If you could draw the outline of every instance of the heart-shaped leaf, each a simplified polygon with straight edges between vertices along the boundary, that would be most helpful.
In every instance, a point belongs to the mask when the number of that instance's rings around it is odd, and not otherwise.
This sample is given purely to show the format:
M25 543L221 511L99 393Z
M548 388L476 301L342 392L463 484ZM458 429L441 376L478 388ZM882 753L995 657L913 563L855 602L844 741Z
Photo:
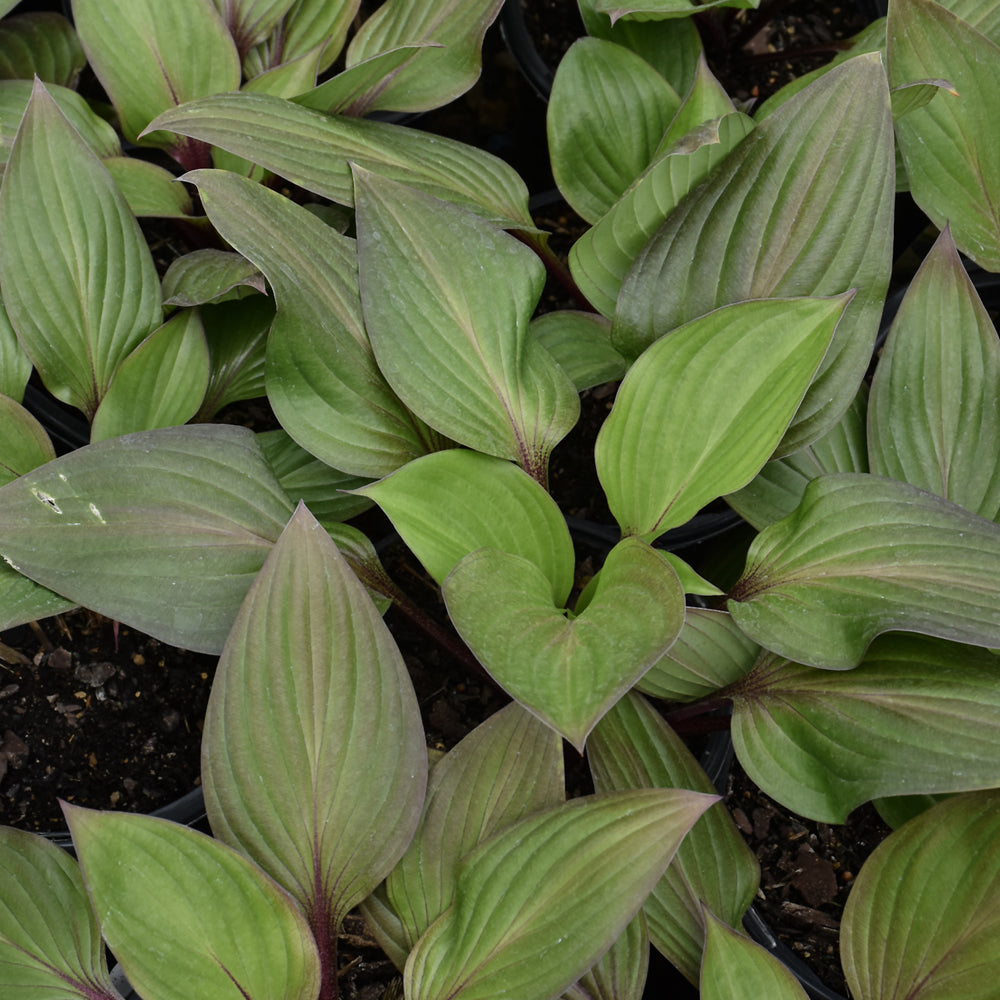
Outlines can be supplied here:
M579 398L572 382L527 328L544 283L544 266L524 244L468 211L391 180L357 170L357 227L361 294L365 323L378 363L388 382L411 410L446 437L484 453L518 461L531 475L544 481L550 450L571 428L579 415Z
M651 942L692 982L698 981L705 931L701 904L706 904L736 927L756 893L760 878L759 867L724 806L719 803L709 808L682 843L670 865L644 904ZM606 714L592 733L586 749L597 792L644 788L683 788L710 794L715 790L688 748L645 699L631 691ZM705 858L713 858L713 864L707 866Z
M651 346L630 369L619 390L613 410L599 433L595 450L598 473L612 511L625 534L635 534L650 540L688 521L706 503L746 484L769 458L780 441L826 351L849 297L748 301L719 309L690 323Z
M75 1000L120 1000L109 979L100 932L77 865L67 852L42 837L5 826L0 828L0 866L4 888L0 912L0 987L6 1000L32 1000L42 995Z
M89 62L114 105L127 140L135 142L158 113L192 99L239 89L240 81L239 59L235 44L211 0L199 0L178 4L166 4L153 0L73 0L74 21ZM179 161L193 167L192 152L172 134L144 134L143 142L167 148Z
M463 449L447 449L411 462L387 478L357 490L358 494L373 498L387 514L405 542L440 586L459 560L477 549L489 547L522 557L534 563L550 582L550 602L560 607L566 603L573 583L575 557L566 521L549 494L520 468L506 461ZM491 499L488 507L479 502L487 494Z
M377 9L352 39L346 55L346 64L350 67L381 52L401 46L419 44L423 47L410 62L385 78L378 101L370 107L409 112L420 112L440 107L464 93L478 80L481 70L483 37L502 7L502 0L436 0L415 4L407 0L389 0Z
M149 250L135 218L105 167L69 122L41 84L37 82L8 162L0 195L0 271L6 311L25 349L52 395L93 415L121 361L162 321L159 283Z
M875 374L869 406L869 438L872 472L899 479L947 498L992 521L1000 518L1000 464L995 460L1000 448L1000 345L995 328L961 262L947 227L921 266L899 308Z
M744 574L731 591L728 607L739 627L758 643L789 659L835 670L854 667L875 635L892 630L915 631L978 645L1000 647L1000 526L943 499L895 480L868 475L847 473L822 476L810 483L796 512L762 531L751 545Z
M0 489L0 553L14 568L69 599L183 648L212 653L220 651L242 600L293 509L262 455L251 430L223 425L196 425L148 431L89 445L48 463Z
M0 76L4 79L17 79L30 80L36 77L46 83L74 87L81 71L86 64L86 58L73 27L65 17L53 11L35 11L5 20L0 26Z
M159 116L150 127L169 129L213 144L261 165L292 182L345 206L355 204L351 164L402 182L465 207L489 220L514 228L535 228L527 206L527 189L518 174L499 158L463 143L397 125L342 116L328 116L267 94L222 94L189 103Z
M714 308L747 299L837 295L858 288L819 371L781 447L784 454L798 449L827 430L848 406L869 364L890 273L894 179L893 133L887 81L878 55L863 55L848 61L821 77L762 121L707 178L677 206L636 259L622 287L612 338L625 357L635 358L656 339Z
M66 805L64 809L90 898L103 934L135 990L142 996L164 1000L214 1000L232 993L253 1000L316 1000L321 973L316 947L303 916L288 895L248 859L210 837L185 826L147 816L89 810Z
M319 523L300 505L247 594L221 657L206 716L202 763L207 813L216 836L251 857L297 899L325 949L322 933L335 932L346 913L376 887L403 853L419 820L426 780L425 742L417 703L402 657L367 594Z
M361 315L355 243L281 195L236 174L220 171L196 171L185 176L197 186L210 218L221 234L263 272L273 287L279 309L268 340L268 397L283 427L304 447L331 466L361 477L382 476L433 448L435 437L400 401L377 368Z
M1000 858L996 849L1000 838L1000 792L990 791L953 797L916 818L888 837L866 862L853 887L843 914L841 953L843 968L853 997L863 1000L903 996L917 1000L992 1000L1000 970Z
M849 671L827 671L788 662L765 652L752 672L729 689L734 708L732 731L737 755L749 775L764 790L794 812L825 822L841 824L852 809L873 797L964 790L996 786L1000 781L1000 701L996 683L997 657L987 651L922 636L892 635L877 639L860 665Z
M493 549L481 549L462 560L444 582L443 592L453 624L484 666L505 690L582 751L587 736L599 719L673 643L684 621L684 596L676 574L664 557L637 538L624 539L609 553L590 602L578 617L570 618L552 603L551 583L535 564L519 556Z
M423 936L407 962L404 974L405 995L412 1000L484 1000L488 997L517 997L521 1000L546 1000L559 994L586 972L621 934L667 866L688 829L717 797L679 790L644 789L575 799L514 823L476 849L461 865L455 903Z
M992 152L1000 141L1000 126L991 111L992 96L1000 85L1000 47L946 8L929 0L901 0L893 5L887 25L886 55L893 87L935 77L947 80L955 93L943 92L922 107L900 118L896 123L897 137L914 199L939 228L947 222L960 249L988 270L1000 270L1000 218L994 193L1000 186L1000 164Z
M407 851L386 881L386 894L401 921L407 951L454 900L458 862L478 844L524 816L562 802L565 796L561 740L555 733L515 702L485 721L433 766L422 821Z

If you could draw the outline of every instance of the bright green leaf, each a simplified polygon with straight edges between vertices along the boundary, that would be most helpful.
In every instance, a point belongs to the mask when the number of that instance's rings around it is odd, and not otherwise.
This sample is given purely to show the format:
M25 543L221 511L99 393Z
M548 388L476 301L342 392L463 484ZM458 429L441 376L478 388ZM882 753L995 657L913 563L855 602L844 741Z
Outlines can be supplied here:
M1000 527L946 500L895 480L862 474L832 474L811 481L796 512L762 531L752 544L744 574L731 591L728 607L739 627L758 643L790 659L834 670L849 669L859 662L873 637L889 630L914 631L977 645L1000 646Z
M636 534L651 541L671 528L685 523L708 502L749 482L777 447L827 349L849 298L747 301L715 310L654 343L634 364L621 385L614 406L597 439L595 454L599 476L613 513L625 534Z

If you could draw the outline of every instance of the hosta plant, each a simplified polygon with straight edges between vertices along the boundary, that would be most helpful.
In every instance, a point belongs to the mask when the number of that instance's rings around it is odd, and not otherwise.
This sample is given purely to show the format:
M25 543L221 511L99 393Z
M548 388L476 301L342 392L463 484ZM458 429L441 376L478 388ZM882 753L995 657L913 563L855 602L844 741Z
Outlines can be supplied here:
M223 654L206 723L203 776L214 841L152 820L67 809L82 869L19 833L5 835L5 865L37 907L33 924L11 903L4 927L11 989L60 980L73 996L111 996L98 955L100 931L144 998L205 995L334 996L336 925L359 904L413 997L637 997L651 943L709 997L803 997L802 986L739 929L757 887L756 862L673 726L728 707L736 756L758 786L791 811L830 824L872 800L898 827L862 869L844 915L840 954L851 992L866 999L989 996L997 956L1000 550L995 455L1000 442L997 335L958 255L993 263L996 126L984 103L1000 54L982 27L928 0L892 0L883 52L847 58L756 118L737 111L702 64L684 94L605 40L587 42L587 67L571 55L549 110L553 159L579 157L565 193L593 226L571 253L571 267L596 312L563 310L532 321L544 279L543 250L508 173L464 174L472 155L445 144L426 162L349 145L339 117L324 118L285 99L237 92L171 106L144 127L243 157L350 211L350 235L246 171L201 167L185 174L212 227L267 285L277 309L266 338L266 394L283 429L276 438L206 423L111 436L56 459L23 420L21 466L0 491L0 544L11 594L7 623L35 614L45 601L82 604L182 645ZM344 505L376 502L441 591L451 624L512 704L431 766L429 777L410 685L369 598L402 599L329 489L349 478ZM550 453L577 422L580 390L612 378L621 385L594 447L594 465L621 536L591 580L579 580L566 519L547 489ZM736 581L707 579L656 541L723 496L758 529ZM897 151L915 200L941 230L868 377L891 270ZM33 150L26 125L13 144L0 208L22 205ZM586 756L596 793L564 802L561 741ZM327 472L325 493L279 471L282 449ZM73 906L64 938L43 935L46 926ZM31 339L16 307L7 344ZM603 111L585 129L572 110L589 102ZM39 89L24 121L51 111ZM171 917L139 915L154 896ZM12 263L0 257L4 299Z

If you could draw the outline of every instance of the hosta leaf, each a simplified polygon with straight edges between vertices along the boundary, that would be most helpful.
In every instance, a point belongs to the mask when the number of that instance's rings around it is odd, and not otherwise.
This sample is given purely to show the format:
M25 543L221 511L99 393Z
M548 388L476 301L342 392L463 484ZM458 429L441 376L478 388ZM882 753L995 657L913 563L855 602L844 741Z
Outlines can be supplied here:
M522 243L468 211L395 182L359 171L357 178L357 221L360 282L364 321L381 371L408 408L442 435L487 454L514 460L543 482L551 449L571 428L579 415L579 399L573 384L542 345L529 334L528 325L544 283L544 269L537 256Z
M849 297L834 298L748 301L715 310L656 342L634 364L622 383L612 412L600 431L595 449L597 470L611 509L623 531L652 540L673 527L684 524L708 502L749 482L777 447L827 349Z
M133 214L140 217L180 218L185 219L193 217L193 207L190 197L182 185L177 184L174 175L161 166L133 157L120 156L103 160L104 164L124 196Z
M709 126L736 111L736 107L720 82L711 71L703 52L699 52L692 83L689 87L677 92L685 95L679 109L661 140L657 153L661 154L675 146L691 144L691 140L700 141L698 130L705 125Z
M468 450L447 449L411 462L387 478L355 491L376 501L387 514L405 542L440 586L461 558L478 549L490 547L531 560L549 581L550 601L560 607L565 604L573 584L575 558L569 531L558 507L546 491L518 467L506 461ZM491 497L488 508L480 502L485 495Z
M809 482L825 473L844 472L869 472L869 460L866 424L868 402L868 387L862 384L854 401L838 422L823 436L799 451L768 463L746 487L726 496L727 503L758 530L793 512L799 504Z
M253 1000L315 1000L319 987L319 958L305 921L289 896L247 859L208 836L181 825L150 817L64 806L86 885L102 932L136 992L158 1000L215 1000L230 993Z
M463 559L444 582L443 593L455 628L493 677L514 697L581 750L594 725L676 639L684 618L683 593L674 570L661 555L638 539L625 539L609 553L589 604L578 616L567 619L562 609L552 604L550 583L534 563L522 557L493 549L481 549Z
M627 369L626 361L612 346L610 340L610 324L602 317L589 312L561 309L538 316L531 321L530 331L551 354L579 391L623 377Z
M716 797L683 791L646 789L575 799L514 823L469 854L460 869L456 903L429 929L410 956L403 976L407 996L413 1000L512 998L542 1000L557 995L588 970L622 932L665 869L687 830Z
M571 250L569 260L574 278L590 302L606 317L613 317L621 285L639 252L678 203L680 199L705 178L753 128L753 121L744 114L733 112L709 124L700 127L684 141L657 157L601 219L578 239Z
M995 994L1000 962L1000 795L996 791L957 796L924 813L888 837L867 861L853 887L843 915L841 950L843 968L853 996L863 1000L904 997L921 1000L989 1000Z
M73 0L74 21L88 60L114 106L126 138L135 143L154 117L167 109L193 99L237 89L240 83L240 67L236 46L211 0L190 0L184 3L163 3L158 0ZM184 142L169 134L144 133L142 142L167 148L179 161L194 166Z
M341 116L331 117L267 94L223 94L190 103L160 115L152 125L209 142L261 165L292 182L345 206L355 204L351 164L397 180L475 211L487 219L515 228L534 228L527 206L527 190L517 173L500 159L463 143L397 125Z
M301 504L248 592L223 652L206 715L202 762L207 809L214 834L255 860L298 900L316 933L334 933L347 912L374 889L403 853L418 823L426 782L426 751L418 705L401 655L366 592L319 524Z
M247 77L255 76L269 67L300 56L319 46L323 45L317 66L317 73L326 70L334 62L341 50L348 30L358 12L361 0L339 0L333 4L328 0L296 0L271 38L252 49L244 59L244 70Z
M9 482L56 457L53 445L41 424L16 401L5 395L0 395L0 486Z
M819 670L762 653L755 670L730 690L734 708L732 732L738 758L756 784L792 811L826 823L843 823L850 810L873 797L990 788L1000 784L1000 701L996 684L997 657L987 651L928 637L896 635L877 639L860 665L848 672Z
M198 412L209 383L209 352L198 310L186 309L177 313L144 341L121 364L93 419L90 440L97 441L133 432L184 424Z
M465 93L478 79L481 69L483 35L495 19L502 5L502 0L435 0L418 4L405 0L387 0L364 24L352 40L347 51L348 68L385 50L405 45L437 42L435 47L426 46L407 64L386 78L384 89L374 107L409 112L426 111L443 105Z
M703 9L717 6L743 8L757 8L761 0L705 0L695 3L690 0L643 0L628 4L622 4L620 0L596 0L595 9L607 13L614 22L623 17L633 17L636 21L656 20L661 18L686 17Z
M153 430L93 444L61 457L0 488L0 554L19 571L73 601L179 646L203 652L219 652L247 589L291 513L291 504L272 474L249 430L219 424Z
M760 123L712 173L708 179L680 202L637 258L623 285L612 336L617 347L630 359L661 336L716 307L750 298L835 295L858 288L820 369L781 447L788 454L821 435L850 404L869 363L890 272L894 178L893 137L887 81L877 54L851 59L809 86Z
M987 269L1000 270L1000 217L994 195L1000 184L1000 165L992 152L1000 141L1000 126L988 109L991 96L1000 86L1000 48L974 28L931 0L903 0L894 4L888 21L886 51L891 83L896 86L930 78L946 79L958 94L941 93L922 108L913 111L897 121L897 138L915 201L940 229L947 221L958 248Z
M277 28L282 19L295 4L296 0L212 0L213 4L222 16L226 26L233 38L241 55L245 54L249 49L263 41Z
M899 308L873 380L869 412L869 439L873 472L899 479L947 498L993 521L1000 517L1000 466L995 459L1000 449L1000 345L995 328L965 270L946 227L922 265Z
M0 631L62 613L77 607L77 603L67 599L40 585L15 570L7 563L0 563Z
M898 481L864 474L833 474L812 481L795 513L765 529L752 544L743 576L730 593L729 609L739 627L757 642L790 659L830 669L848 669L859 662L871 639L889 630L914 631L979 645L1000 647L1000 527L948 501Z
M68 20L60 14L47 11L39 11L13 17L0 23L0 78L30 80L36 76L45 83L74 87L81 70L86 64L86 59L76 34Z
M268 395L279 421L297 442L329 465L359 476L382 476L434 447L434 435L404 407L378 370L362 320L354 240L339 235L306 210L273 191L234 174L220 171L199 171L186 176L198 188L210 218L222 235L268 277L279 308L267 344Z
M165 305L178 306L196 306L218 300L230 292L255 290L266 295L265 282L260 272L253 264L240 254L214 249L202 249L188 253L172 261L163 279L162 287Z
M703 902L736 927L757 891L760 869L723 805L718 803L708 809L677 850L677 854L643 906L652 943L693 983L698 979L705 932L702 911ZM710 794L715 790L688 748L645 699L631 691L602 719L588 741L588 756L597 792L644 788L683 788Z
M434 766L429 780L423 818L407 851L386 881L386 895L400 919L408 950L454 900L458 862L482 841L524 816L564 801L562 742L555 733L514 702L476 728Z
M708 696L743 677L752 668L760 647L747 637L735 624L727 612L696 608L687 608L684 625L671 649L656 662L637 684L637 688L645 693L664 700L685 702Z
M109 979L99 927L93 913L77 863L68 853L42 837L9 827L0 827L0 867L4 888L0 910L0 987L6 1000L32 1000L42 995L58 1000L119 1000Z
M23 400L25 389L33 369L31 361L21 346L4 308L2 298L0 298L0 393L19 403Z
M704 959L700 979L700 995L703 1000L755 1000L764 996L771 1000L808 1000L808 995L790 970L764 948L731 927L706 908L705 913L706 930Z
M37 82L6 169L0 197L0 274L7 313L25 349L52 395L92 415L119 364L161 321L159 281L143 235L113 179L41 85Z
M649 965L649 939L644 913L640 910L611 947L593 967L562 995L564 1000L640 1000L644 993Z
M577 39L560 62L554 80L548 108L548 137L554 178L563 196L580 216L592 224L604 215L651 162L662 138L682 102L668 82L640 56L619 45L596 38Z

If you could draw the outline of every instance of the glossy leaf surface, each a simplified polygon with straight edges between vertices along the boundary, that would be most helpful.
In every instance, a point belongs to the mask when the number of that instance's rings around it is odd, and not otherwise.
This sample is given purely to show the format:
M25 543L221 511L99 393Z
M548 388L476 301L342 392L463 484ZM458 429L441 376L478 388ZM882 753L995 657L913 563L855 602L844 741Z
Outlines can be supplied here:
M494 549L480 549L463 559L444 582L443 592L454 626L485 667L507 691L581 751L593 726L675 640L684 619L683 593L674 571L659 553L635 538L622 541L607 557L590 601L579 615L570 619L552 602L550 582L530 560Z
M248 588L293 510L248 429L221 425L197 425L149 431L93 444L61 457L0 488L0 554L23 573L66 598L182 647L203 652L219 652Z
M759 867L723 805L717 803L709 808L681 844L673 860L644 905L651 943L692 982L698 982L705 933L702 902L735 927L755 895L759 881ZM644 788L680 788L710 794L715 790L688 748L645 699L631 691L602 719L588 741L588 757L597 792Z
M1000 526L941 498L895 480L863 474L833 474L810 482L798 510L764 530L751 544L746 570L731 592L728 607L739 627L758 643L787 658L834 670L853 668L875 635L892 630L914 631L978 645L1000 647Z
M747 484L777 447L828 347L846 303L846 297L826 299L761 300L735 304L709 313L653 344L630 369L619 390L613 410L600 431L595 450L598 473L612 512L625 533L652 540L671 528L685 523L709 501Z
M419 710L401 655L366 592L319 523L301 504L247 594L221 657L206 716L202 765L207 807L214 834L256 861L297 899L314 928L336 929L348 911L375 888L402 854L419 820L426 780L426 752Z
M988 1000L995 994L1000 958L1000 793L995 791L956 796L909 822L880 845L862 868L845 908L841 944L842 964L853 995L860 1000L932 1000Z
M404 974L405 994L413 1000L509 998L540 1000L556 996L590 968L622 932L668 864L685 833L716 797L683 791L648 789L575 799L512 824L475 850L461 865L455 905L430 928L410 956Z
M290 897L249 860L210 837L184 826L148 816L94 811L66 805L65 810L88 891L103 934L136 991L152 1000L214 1000L234 993L249 1000L316 1000L319 986L319 959L307 925Z
M445 437L487 454L514 460L543 482L550 450L571 429L579 414L579 399L574 386L549 353L529 334L528 325L544 284L544 268L535 254L520 242L470 212L393 181L358 171L356 200L360 284L364 320L379 367L406 406Z
M0 270L7 313L25 349L52 395L92 415L119 364L161 321L159 282L147 244L126 202L110 175L41 85L37 83L11 153L0 192Z
M850 402L869 364L890 270L894 179L893 138L887 81L878 56L859 56L830 71L759 123L702 185L681 201L637 258L624 283L614 329L614 342L627 357L635 357L656 339L716 307L746 299L838 295L858 288L819 371L781 449L792 452L829 429Z
M737 754L746 771L763 790L793 811L824 822L842 823L853 808L874 797L995 787L1000 781L1000 700L996 688L996 656L987 651L922 636L892 635L877 639L861 664L851 671L823 671L763 654L753 672L731 689L734 708L732 731Z

